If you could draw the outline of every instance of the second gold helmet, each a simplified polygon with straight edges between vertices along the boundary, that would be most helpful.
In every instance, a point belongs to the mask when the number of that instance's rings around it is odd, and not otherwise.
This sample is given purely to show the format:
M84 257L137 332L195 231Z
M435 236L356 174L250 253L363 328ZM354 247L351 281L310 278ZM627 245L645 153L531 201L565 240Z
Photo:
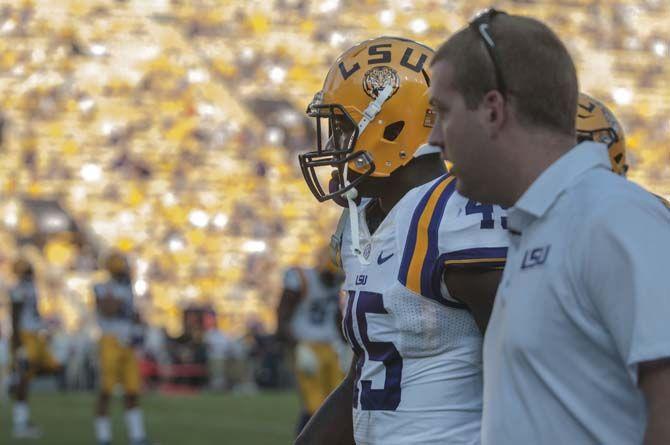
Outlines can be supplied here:
M126 257L121 253L117 251L113 251L107 255L104 261L105 268L110 274L115 275L123 275L129 273L129 266Z
M25 278L32 277L33 273L33 269L32 265L26 258L20 257L13 264L12 268L15 275L20 278Z
M580 93L578 104L576 128L578 141L588 140L603 143L608 146L608 151L613 171L620 175L625 176L629 167L627 163L625 140L624 133L622 127L612 112L604 104L592 97L584 93Z

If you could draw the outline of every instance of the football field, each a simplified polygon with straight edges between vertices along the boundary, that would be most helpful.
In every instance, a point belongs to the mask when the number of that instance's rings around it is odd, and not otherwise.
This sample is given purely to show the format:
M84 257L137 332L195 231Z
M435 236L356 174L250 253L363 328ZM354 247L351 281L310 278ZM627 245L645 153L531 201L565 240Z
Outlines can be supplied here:
M151 438L160 445L201 445L242 444L246 445L277 444L288 444L292 442L294 426L298 415L299 406L297 398L293 392L265 392L251 395L230 395L208 394L179 396L145 395L143 403L148 432ZM11 417L7 400L0 401L0 444L53 445L95 445L92 420L92 412L95 399L92 393L44 393L33 395L31 404L34 422L42 428L45 436L38 440L12 440L9 434ZM127 444L120 399L116 399L113 410L114 444Z

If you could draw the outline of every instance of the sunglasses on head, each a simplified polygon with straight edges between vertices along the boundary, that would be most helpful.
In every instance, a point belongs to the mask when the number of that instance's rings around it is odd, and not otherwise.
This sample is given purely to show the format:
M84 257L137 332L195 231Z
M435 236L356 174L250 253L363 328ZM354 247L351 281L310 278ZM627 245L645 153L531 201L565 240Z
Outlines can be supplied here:
M500 69L500 62L498 54L496 50L496 44L490 32L491 24L494 18L498 15L507 15L506 12L490 8L480 13L473 18L469 24L469 27L475 31L482 40L493 64L496 78L497 88L502 95L505 96L507 91L505 82Z

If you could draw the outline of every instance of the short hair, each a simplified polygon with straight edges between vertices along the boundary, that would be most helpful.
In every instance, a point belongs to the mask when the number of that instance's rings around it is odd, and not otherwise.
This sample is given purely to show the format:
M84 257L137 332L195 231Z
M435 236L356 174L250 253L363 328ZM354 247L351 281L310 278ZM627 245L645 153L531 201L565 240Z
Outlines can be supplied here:
M542 22L528 17L497 14L488 29L496 45L494 49L506 89L503 93L510 99L522 124L544 127L574 136L578 94L578 81L574 63L565 46L552 30ZM432 60L432 65L444 59L452 65L454 74L454 87L464 98L467 107L472 110L480 104L485 94L497 88L495 70L490 56L481 37L475 30L468 26L455 34L440 47Z

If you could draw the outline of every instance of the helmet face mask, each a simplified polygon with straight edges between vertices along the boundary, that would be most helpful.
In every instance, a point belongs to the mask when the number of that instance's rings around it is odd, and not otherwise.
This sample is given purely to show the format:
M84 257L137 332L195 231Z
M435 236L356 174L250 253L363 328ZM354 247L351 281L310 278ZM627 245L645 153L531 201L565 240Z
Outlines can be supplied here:
M300 166L306 182L314 196L320 201L341 197L352 196L348 192L370 178L387 178L396 170L410 162L417 149L427 142L433 121L428 91L430 80L428 62L433 53L431 49L414 41L393 37L379 37L359 44L349 49L337 59L329 71L322 88L307 108L307 115L315 119L317 138L316 150L299 155ZM330 182L327 187L320 182L320 178L328 178Z
M602 143L610 147L615 143L619 141L619 138L615 131L611 128L602 128L604 129L590 130L581 130L577 129L577 138L578 142L589 141L594 141Z
M364 151L353 151L359 136L358 126L342 104L319 104L319 93L308 107L307 114L316 120L317 150L298 155L304 179L315 197L322 202L344 193L354 188L375 171L375 165L370 155ZM338 183L335 191L325 191L319 180L318 168L338 169L337 179ZM367 166L362 174L349 184L345 184L345 170L348 164L353 161L362 167ZM324 125L327 129L327 140L324 133Z

